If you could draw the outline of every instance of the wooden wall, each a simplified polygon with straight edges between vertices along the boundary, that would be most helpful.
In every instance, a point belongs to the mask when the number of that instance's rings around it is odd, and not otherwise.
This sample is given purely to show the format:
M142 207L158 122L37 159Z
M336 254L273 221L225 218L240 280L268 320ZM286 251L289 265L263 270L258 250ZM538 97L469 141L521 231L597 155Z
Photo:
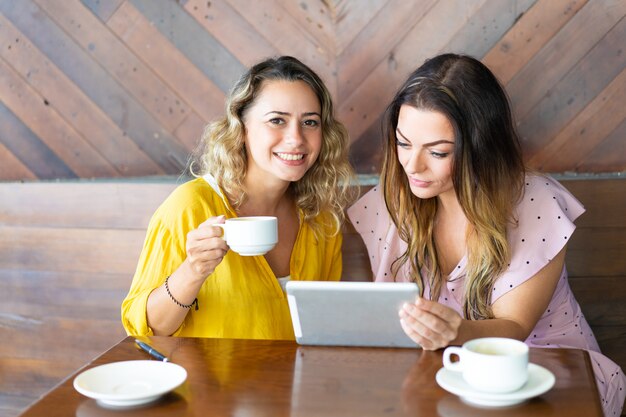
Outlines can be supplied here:
M290 54L299 57L324 77L336 100L339 118L346 123L354 143L352 157L360 173L376 173L380 167L379 118L388 100L408 74L427 58L443 51L465 52L480 58L499 76L511 96L528 164L543 171L616 172L626 171L626 52L626 2L622 0L269 0L258 1L238 0L1 0L0 11L0 180L178 175L183 169L189 152L195 145L205 123L221 114L225 94L244 68L269 55Z

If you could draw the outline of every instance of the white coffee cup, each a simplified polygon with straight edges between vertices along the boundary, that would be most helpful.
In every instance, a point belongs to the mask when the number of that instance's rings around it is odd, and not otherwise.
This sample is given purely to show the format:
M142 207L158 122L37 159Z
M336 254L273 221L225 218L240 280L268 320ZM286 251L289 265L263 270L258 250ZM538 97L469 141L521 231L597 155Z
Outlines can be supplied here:
M524 385L528 378L528 357L529 347L524 343L515 339L493 337L476 339L467 342L461 347L454 346L446 348L443 354L443 363L445 368L451 371L461 372L466 383L476 390L491 393L504 393L516 391ZM451 361L451 355L457 355L459 359L455 362Z
M224 224L213 224L213 226L221 227L224 232L222 237L232 250L243 256L254 256L263 255L275 247L278 240L277 218L269 216L251 216L249 217L240 217L227 219Z

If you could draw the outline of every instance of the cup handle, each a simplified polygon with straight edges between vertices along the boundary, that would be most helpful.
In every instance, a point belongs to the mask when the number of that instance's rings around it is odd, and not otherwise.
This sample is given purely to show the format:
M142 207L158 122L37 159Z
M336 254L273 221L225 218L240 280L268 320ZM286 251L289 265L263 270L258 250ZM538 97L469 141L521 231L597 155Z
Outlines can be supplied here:
M227 239L226 235L227 231L226 225L225 223L222 223L218 224L214 224L211 226L220 227L223 231L223 233L221 237L224 241L227 241Z
M462 367L461 358L463 351L461 347L452 346L445 349L443 355L443 363L445 368L452 371L462 371ZM456 362L452 362L450 359L451 355L453 355L456 354L460 359Z

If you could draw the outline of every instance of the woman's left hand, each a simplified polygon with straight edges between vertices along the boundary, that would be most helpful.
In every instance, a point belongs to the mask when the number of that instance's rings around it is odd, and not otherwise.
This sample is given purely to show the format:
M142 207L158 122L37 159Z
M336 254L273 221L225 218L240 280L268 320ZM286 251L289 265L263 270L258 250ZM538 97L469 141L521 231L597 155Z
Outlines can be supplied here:
M412 340L421 345L424 350L434 350L448 346L451 342L457 338L461 324L463 320L456 311L437 302L424 299L419 297L414 304L407 303L400 309L399 314L402 327L405 332Z

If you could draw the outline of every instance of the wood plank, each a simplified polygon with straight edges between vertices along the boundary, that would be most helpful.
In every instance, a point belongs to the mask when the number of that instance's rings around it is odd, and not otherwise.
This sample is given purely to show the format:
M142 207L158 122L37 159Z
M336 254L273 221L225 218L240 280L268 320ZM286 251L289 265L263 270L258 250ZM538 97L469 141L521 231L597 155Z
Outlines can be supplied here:
M0 160L2 163L0 166L0 179L11 181L28 179L26 180L33 180L37 179L36 175L13 154L4 144L0 142Z
M24 0L17 2L0 2L0 11L40 50L123 130L132 138L145 153L168 173L177 175L184 169L187 157L185 148L168 132L115 81L112 77L66 34L31 0Z
M210 34L176 2L165 0L130 0L135 7L180 51L192 62L214 83L223 91L229 91L236 80L247 69L235 57Z
M623 41L626 37L626 18L622 18L567 74L564 78L551 88L540 102L536 104L526 116L519 120L518 129L526 158L531 158L536 154L541 152L544 146L578 114L595 97L621 72L626 65L626 56L623 52ZM626 2L623 2L623 11L626 16Z
M399 0L390 0L386 6L379 11L366 26L344 50L337 58L337 67L341 69L338 73L338 98L340 102L347 98L385 58L398 42L402 41L413 27L421 25L424 18L437 1L433 0L425 0L416 7L415 3Z
M267 40L263 37L226 1L209 2L201 0L188 0L184 6L185 10L209 33L244 65L249 67L266 57L279 55L278 50Z
M28 168L32 172L39 178L76 178L76 174L55 154L8 108L0 100L0 125L3 127L0 130L0 140L7 149L24 163Z
M30 399L35 400L46 392L63 379L73 371L79 368L81 364L76 364L74 359L70 357L64 358L57 360L49 360L34 358L4 357L0 356L0 367L3 377L0 381L0 393L15 396L25 396Z
M113 322L120 322L120 307L129 290L132 277L132 272L125 275L128 282L121 288L114 290L95 289L91 290L81 290L80 286L58 289L44 283L42 287L36 287L27 282L18 284L14 286L9 283L2 283L9 291L0 295L0 300L3 304L0 320L1 326L16 327L22 327L26 324L35 323L52 318L57 319L77 317L87 320L107 320ZM84 281L96 278L91 274L84 274Z
M59 227L105 229L130 229L144 231L147 227L149 220L156 209L174 189L178 184L176 178L153 183L147 182L100 182L34 183L0 183L0 225L47 227Z
M511 28L491 49L484 57L482 61L498 78L504 86L541 50L578 11L582 7L586 4L588 0L538 0Z
M609 277L572 277L568 280L578 302L583 308L586 319L592 327L601 326L626 326L626 303L623 302L626 298L626 276L613 276Z
M73 362L77 368L103 352L113 344L126 336L119 319L115 321L101 320L87 320L79 318L70 318L56 319L52 318L43 320L27 328L20 328L6 327L0 328L0 335L3 340L11 340L11 343L0 344L0 358L31 358ZM39 343L32 343L35 339ZM49 348L54 345L54 349Z
M602 353L619 365L622 369L626 369L626 351L623 346L626 346L626 326L598 326L592 329L601 349Z
M3 99L4 104L18 117L77 175L87 177L97 176L102 177L116 177L121 174L105 159L77 132L61 117L47 99L39 94L16 72L4 58L0 58L0 95Z
M159 32L131 3L125 2L110 19L106 25L144 62L177 94L192 108L178 123L177 127L196 112L203 118L205 122L213 119L224 113L224 93L212 82Z
M626 237L626 228L577 228L568 245L566 257L566 263L570 276L626 276Z
M407 35L367 77L359 86L355 86L350 96L341 101L338 110L339 119L346 125L353 142L359 139L361 135L375 123L393 96L396 90L411 72L421 65L424 61L442 51L445 46L467 22L469 16L483 4L485 0L460 3L452 0L439 0L423 19L422 24L414 26ZM403 58L411 56L410 61Z
M480 59L495 45L514 24L537 0L511 0L507 1L489 2L483 4L475 13L468 17L468 22L455 35L445 47L443 51L467 54Z
M365 245L359 234L354 230L353 226L348 224L344 229L344 238L342 248L343 270L341 280L346 281L371 281L373 277L371 266Z
M82 0L80 1L93 12L101 21L106 22L124 2L124 0L109 0L105 1L97 0Z
M0 415L7 417L16 417L32 403L36 401L43 393L61 381L55 381L55 383L50 383L45 390L38 392L18 393L20 394L13 395L5 393L6 389L2 386L5 385L3 379L0 383ZM14 380L15 376L9 376L7 372L6 380ZM0 369L3 369L2 364L0 361Z
M72 39L88 52L90 57L96 61L112 75L117 81L121 85L170 132L179 124L190 110L183 99L173 91L145 64L126 47L117 37L112 34L102 22L77 0L34 0Z
M585 207L586 211L580 218L576 220L576 225L581 228L626 228L626 216L624 216L624 207L626 207L626 178L613 178L615 179L565 180L559 182L568 189Z
M626 120L623 120L621 124L609 135L586 157L576 165L576 170L586 172L622 172L626 171L626 141L623 139L626 138Z
M336 45L334 33L334 24L331 13L335 6L330 2L321 2L317 0L301 0L297 2L278 0L275 5L281 8L300 26L301 30L306 30L316 41L318 47L324 49L332 57L336 57Z
M356 141L351 144L350 149L350 159L354 165L356 171L360 174L366 174L379 175L381 171L384 155L382 151L384 138L382 131L382 120L383 118L382 113L369 127L366 131L362 133Z
M70 228L51 228L0 226L0 234L4 237L0 242L0 265L7 269L22 269L63 271L95 273L131 274L135 269L145 237L145 230L74 229Z
M88 142L112 164L119 173L129 176L156 175L164 173L145 153L87 97L16 28L5 17L0 15L0 54L23 78L28 80L29 85L44 97L52 98L50 105Z
M95 274L84 272L42 271L22 269L0 269L0 281L5 289L0 295L1 310L0 315L0 328L28 328L39 325L42 321L53 318L58 319L79 317L86 320L105 320L116 322L120 321L120 306L130 287L134 271L130 270L123 274L103 273Z
M177 138L184 144L186 148L190 153L194 151L199 144L207 122L203 120L196 114L192 113L180 124L174 133Z
M333 3L333 19L335 22L335 52L337 56L341 55L348 46L359 34L362 30L366 29L371 20L385 7L388 7L389 0L362 0L357 2L348 0L340 0Z
M17 287L21 285L48 287L62 289L79 287L85 290L91 291L100 290L110 292L122 289L128 290L133 276L126 273L121 274L109 273L99 273L97 280L85 272L59 271L53 271L29 270L27 267L22 269L0 269L0 280L8 286Z
M250 2L246 0L229 0L230 5L262 36L269 41L280 54L296 56L303 62L309 66L322 78L332 95L336 97L337 83L334 73L334 53L324 48L313 35L299 25L297 21L283 9L276 0L267 0L263 2Z
M587 106L538 152L527 162L530 166L543 172L560 172L571 170L573 162L581 161L614 130L622 122L626 119L626 107L622 102L621 98L626 96L626 68L606 87Z
M623 17L626 10L626 3L619 0L607 0L603 1L591 1L581 8L558 33L554 36L506 86L511 99L513 111L518 120L522 119L563 77L578 61L582 59L605 34Z

